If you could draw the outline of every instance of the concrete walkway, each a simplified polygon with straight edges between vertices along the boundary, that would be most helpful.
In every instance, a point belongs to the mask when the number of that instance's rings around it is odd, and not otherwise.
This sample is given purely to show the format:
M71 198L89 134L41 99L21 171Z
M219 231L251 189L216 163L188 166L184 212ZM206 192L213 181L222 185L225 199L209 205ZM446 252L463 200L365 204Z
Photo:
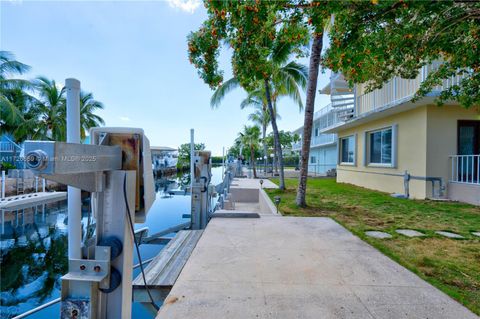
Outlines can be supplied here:
M478 317L452 299L362 241L330 218L309 218L287 217L262 213L259 218L212 218L158 314L159 319L187 318L202 319L301 318L323 319L336 318L391 318L472 319ZM244 188L258 187L258 180L236 180L232 183Z

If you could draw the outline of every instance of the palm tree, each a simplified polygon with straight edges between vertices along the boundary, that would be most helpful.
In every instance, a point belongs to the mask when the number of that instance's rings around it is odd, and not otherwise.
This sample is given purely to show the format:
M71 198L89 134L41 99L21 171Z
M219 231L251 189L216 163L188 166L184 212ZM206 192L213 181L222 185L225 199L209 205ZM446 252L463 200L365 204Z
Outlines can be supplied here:
M8 133L13 135L18 141L15 130L21 123L25 121L24 115L27 113L34 99L26 92L32 88L32 84L27 80L15 78L16 76L24 74L30 70L29 66L15 60L12 53L5 51L0 51L0 119L1 129L0 134ZM18 139L23 139L23 136Z
M254 112L250 114L248 118L255 124L261 127L262 129L263 156L265 160L264 165L264 172L268 171L267 170L268 148L267 143L266 132L270 122L271 122L270 115L267 109L266 100L263 88L254 91L249 94L246 99L242 101L240 106L242 109L248 106L253 106ZM274 105L274 113L277 119L281 119L276 107L276 102Z
M80 122L81 138L82 142L86 137L86 133L89 129L93 127L97 127L105 124L104 120L98 115L93 112L104 109L104 104L94 99L93 94L82 91L80 93ZM66 104L61 110L61 116L66 119Z
M300 89L305 89L307 83L308 69L306 66L289 60L292 50L292 44L279 42L275 46L269 58L276 67L272 73L263 83L259 83L257 90L264 93L265 101L265 107L269 114L275 114L276 103L280 97L287 96L293 99L300 109L304 109L300 93ZM212 108L218 107L226 94L239 86L238 79L232 78L223 83L213 94L210 103ZM278 128L275 116L270 116L270 120L274 134L275 146L275 151L280 167L280 183L279 188L283 190L285 187L282 150L279 140Z
M265 112L265 110L262 106L256 105L253 113L249 114L249 120L253 122L256 125L260 126L262 129L262 138L263 152L263 156L265 160L264 167L264 172L268 171L267 170L267 163L266 158L267 154L266 133L267 128L270 121L270 117L268 112Z
M240 107L243 109L248 106L254 106L254 112L249 115L249 119L256 125L261 126L262 132L263 156L265 160L264 167L264 172L268 171L267 170L267 161L266 159L268 155L266 139L266 132L269 124L271 120L270 115L267 109L265 95L261 89L257 89L257 90L250 92L246 98L242 101ZM275 109L276 117L278 115Z
M322 32L316 32L312 44L310 56L310 63L308 79L308 84L306 100L306 105L304 119L304 127L301 154L301 164L296 199L296 204L301 207L306 207L306 195L308 171L308 162L310 150L311 137L313 122L314 107L320 62L321 58L321 53L323 46L323 29Z
M56 82L45 77L38 77L34 82L39 98L34 108L35 120L37 124L36 129L32 137L34 139L47 139L59 141L65 141L66 137L66 123L65 110L66 106L65 93L65 87L60 87Z
M60 87L54 80L50 80L44 77L38 77L36 82L39 98L34 108L34 110L37 126L35 133L32 138L37 139L41 139L45 138L53 140L62 141L66 141L66 110L65 87ZM93 94L81 91L80 94L80 121L81 139L84 140L86 136L86 132L92 127L100 126L104 124L104 120L93 112L104 108L103 104L93 98Z
M8 133L12 135L16 141L22 141L26 139L48 139L62 141L66 140L66 111L65 88L60 86L56 82L45 77L39 77L32 82L14 77L29 71L30 67L15 60L12 54L6 51L0 51L0 134ZM92 93L80 92L80 116L81 138L85 139L87 129L104 124L104 120L93 112L105 108L101 102L94 100ZM37 97L32 96L29 91L35 92Z
M240 132L238 138L241 144L246 148L250 149L250 162L252 166L253 170L254 178L257 178L255 163L255 149L257 149L259 145L260 132L260 128L257 126L244 126L243 132Z

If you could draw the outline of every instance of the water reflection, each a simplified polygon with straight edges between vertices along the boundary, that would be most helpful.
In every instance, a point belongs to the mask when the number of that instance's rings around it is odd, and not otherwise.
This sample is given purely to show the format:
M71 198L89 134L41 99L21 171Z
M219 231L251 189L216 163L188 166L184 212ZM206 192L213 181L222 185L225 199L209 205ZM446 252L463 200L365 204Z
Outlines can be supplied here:
M60 277L67 272L68 265L67 252L67 208L66 201L61 201L53 204L43 205L22 210L4 212L0 232L0 319L7 319L31 309L60 296ZM189 187L190 177L188 173L175 175L155 180L156 198L144 224L137 224L134 228L148 227L151 234L186 221L181 215L190 213L190 196L181 193ZM82 215L83 233L91 236L94 230L95 222L90 213L89 198L83 200ZM154 318L155 314L150 307L139 304L134 304L132 318ZM59 303L28 317L34 318L59 317ZM143 259L148 259L158 254L162 246L158 245L142 245L140 250ZM218 184L221 180L222 168L213 168L212 183ZM138 263L134 253L134 264ZM139 272L137 268L134 277Z
M3 211L0 242L1 248L0 259L1 279L0 308L1 318L9 318L14 315L29 309L34 305L43 303L51 298L54 291L59 291L59 277L66 272L68 267L67 253L66 218L66 200L54 204L38 206L16 211Z

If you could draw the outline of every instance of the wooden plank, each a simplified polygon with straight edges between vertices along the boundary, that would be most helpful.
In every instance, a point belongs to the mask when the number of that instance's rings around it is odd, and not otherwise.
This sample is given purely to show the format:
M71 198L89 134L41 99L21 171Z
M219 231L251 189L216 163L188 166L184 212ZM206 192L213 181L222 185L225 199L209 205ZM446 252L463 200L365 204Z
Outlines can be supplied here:
M177 233L177 234L157 256L150 263L145 269L145 276L147 284L149 288L171 288L175 282L200 238L203 231L201 230L184 230ZM144 285L143 277L140 273L133 282L133 289L142 289Z
M171 262L157 278L157 282L159 286L173 286L196 245L203 231L191 231L190 236L184 241L183 246L178 252L177 256L171 260Z
M148 286L155 286L155 279L163 270L174 256L176 252L181 246L181 245L188 235L188 232L184 231L180 231L155 258L145 269L145 278ZM144 284L142 275L141 274L133 281L133 286L139 285L143 286Z

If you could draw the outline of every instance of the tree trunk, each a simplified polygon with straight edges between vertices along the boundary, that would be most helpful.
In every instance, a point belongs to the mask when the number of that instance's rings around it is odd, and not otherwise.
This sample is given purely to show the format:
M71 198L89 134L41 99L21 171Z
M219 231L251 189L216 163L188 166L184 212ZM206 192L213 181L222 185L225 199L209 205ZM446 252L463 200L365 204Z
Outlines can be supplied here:
M262 137L263 141L264 165L264 172L266 175L267 171L267 165L268 153L266 141L266 130L267 128L265 124L262 124Z
M254 178L257 178L256 167L255 168L254 153L254 149L251 145L250 149L250 153L251 161L253 172Z
M280 169L279 177L280 181L279 190L285 190L284 169L283 162L283 158L278 129L276 121L276 118L273 107L270 93L269 82L266 78L264 82L266 94L267 104L271 119L272 128L274 135L274 139L275 151L277 155Z
M310 150L311 137L313 122L314 106L316 94L317 84L323 41L323 33L316 33L312 45L310 59L309 72L304 120L304 127L301 155L301 163L298 188L297 191L296 204L301 207L306 207L306 195L308 171L308 162Z

